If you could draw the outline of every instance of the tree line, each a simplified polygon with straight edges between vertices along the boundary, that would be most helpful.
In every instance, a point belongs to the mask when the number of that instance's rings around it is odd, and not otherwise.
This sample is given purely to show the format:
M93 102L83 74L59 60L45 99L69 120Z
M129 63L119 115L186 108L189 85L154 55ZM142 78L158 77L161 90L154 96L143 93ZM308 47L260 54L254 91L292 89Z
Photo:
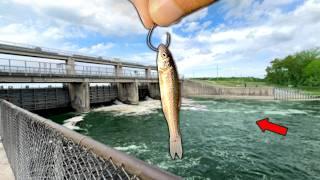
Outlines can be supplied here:
M308 50L300 52L293 55L290 55L282 59L277 58L271 61L271 66L268 66L266 70L267 74L265 80L270 83L274 84L297 87L301 86L316 87L320 87L320 48Z

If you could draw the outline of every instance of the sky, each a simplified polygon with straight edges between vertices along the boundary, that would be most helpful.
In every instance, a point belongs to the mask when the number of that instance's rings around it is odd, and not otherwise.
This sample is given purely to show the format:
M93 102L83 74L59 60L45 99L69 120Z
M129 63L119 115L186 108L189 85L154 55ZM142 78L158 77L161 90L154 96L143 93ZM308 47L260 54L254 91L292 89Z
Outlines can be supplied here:
M216 77L218 71L218 76L245 76L264 77L266 68L274 58L281 58L299 51L320 47L320 0L221 0L186 17L179 22L167 28L156 28L153 37L154 45L164 40L166 31L171 33L171 42L170 49L177 64L179 73L189 77ZM74 0L70 1L62 0L0 0L0 41L6 41L33 45L76 52L89 55L119 58L126 61L149 65L156 65L156 53L149 49L146 44L146 37L148 32L143 26L134 7L129 0Z

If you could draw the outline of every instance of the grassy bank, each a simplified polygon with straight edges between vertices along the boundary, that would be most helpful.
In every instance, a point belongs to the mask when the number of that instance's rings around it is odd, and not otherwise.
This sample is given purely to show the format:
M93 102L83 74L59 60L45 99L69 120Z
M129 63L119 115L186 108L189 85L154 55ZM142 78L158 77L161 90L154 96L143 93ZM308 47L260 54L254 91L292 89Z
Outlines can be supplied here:
M310 87L298 87L298 89L305 91L303 92L312 93L310 94L315 95L320 96L320 88Z
M204 82L214 85L230 87L268 87L273 86L267 83L262 79L250 77L245 77L247 78L241 77L242 78L235 77L231 77L229 78L193 78L192 80Z

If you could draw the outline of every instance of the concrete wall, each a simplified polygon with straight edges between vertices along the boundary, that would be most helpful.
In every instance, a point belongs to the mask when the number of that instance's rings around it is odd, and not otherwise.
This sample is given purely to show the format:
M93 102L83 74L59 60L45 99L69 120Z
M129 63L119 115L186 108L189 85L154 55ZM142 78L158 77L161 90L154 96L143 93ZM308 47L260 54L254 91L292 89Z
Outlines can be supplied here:
M74 75L75 73L75 62L73 58L69 57L67 61L66 62L66 70L68 75Z
M148 88L150 97L154 99L160 99L160 92L159 83L148 83Z
M139 102L139 97L138 82L135 82L131 83L117 83L118 93L118 99L123 102L129 104L138 104Z
M274 96L274 90L273 88L263 87L246 87L248 88L242 87L218 87L202 83L188 80L184 80L186 81L183 81L182 92L182 96L188 97L189 96L213 95L220 95L241 96Z
M18 106L28 110L41 110L57 108L64 108L70 106L70 100L68 90L67 88L55 88L51 87L53 88L37 88L31 89L27 88L23 89L0 89L0 99L4 99Z
M113 85L109 86L92 86L89 88L90 92L90 103L93 104L104 103L113 101L113 100L117 99L118 94L117 90L117 86L116 85Z
M89 83L85 82L83 83L70 83L68 84L70 100L71 100L71 106L78 112L86 112L90 110L90 98L89 87Z

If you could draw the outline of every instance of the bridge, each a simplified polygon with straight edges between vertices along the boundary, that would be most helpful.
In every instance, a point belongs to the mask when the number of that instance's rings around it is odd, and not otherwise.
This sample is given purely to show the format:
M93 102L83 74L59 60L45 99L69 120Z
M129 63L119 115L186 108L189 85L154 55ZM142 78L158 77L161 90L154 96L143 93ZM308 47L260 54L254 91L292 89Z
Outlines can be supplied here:
M68 90L68 95L63 96L69 98L72 107L79 112L89 111L91 102L96 94L93 94L90 87L90 83L109 83L111 87L116 87L117 97L120 101L131 104L139 104L139 87L147 87L149 96L155 98L159 97L159 90L157 72L155 66L147 66L135 63L125 62L115 59L109 59L101 57L96 57L76 54L72 52L62 51L28 45L8 43L0 43L0 55L13 55L20 58L12 58L2 57L0 60L0 83L63 83ZM47 102L49 98L45 98L47 103L52 104L51 102ZM31 59L21 59L21 57ZM19 95L23 98L23 93ZM24 102L21 98L20 103Z
M82 112L88 111L92 104L109 102L116 99L129 104L138 104L139 100L147 96L158 99L160 95L156 67L120 61L119 59L114 59L76 54L76 53L20 44L6 43L0 43L0 83L59 83L62 87L53 87L31 88L27 86L23 88L16 88L12 86L4 88L0 84L0 152L1 158L6 157L11 168L6 164L1 166L11 170L16 179L126 179L181 179L181 178L114 149L96 141L28 111L41 110L71 106L77 111ZM93 85L93 83L103 83L103 86ZM8 174L3 175L7 178L12 177Z

